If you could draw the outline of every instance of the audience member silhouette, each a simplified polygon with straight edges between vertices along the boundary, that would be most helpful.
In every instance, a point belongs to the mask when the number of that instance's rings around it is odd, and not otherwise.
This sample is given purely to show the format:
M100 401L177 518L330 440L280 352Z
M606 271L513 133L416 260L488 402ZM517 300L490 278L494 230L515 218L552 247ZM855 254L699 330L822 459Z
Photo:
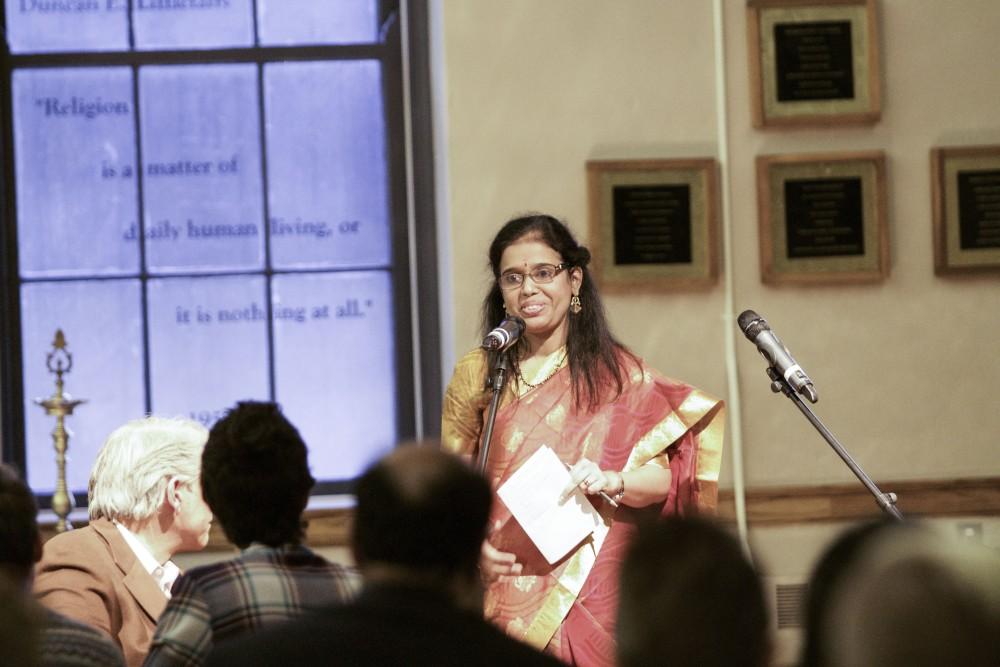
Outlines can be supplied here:
M826 622L831 596L843 581L844 576L863 554L865 548L875 541L878 536L887 532L909 528L910 524L887 519L881 519L861 523L847 528L825 549L816 563L809 578L805 601L803 641L800 658L800 667L832 667L829 656L823 645L822 629Z
M769 660L768 616L760 578L736 539L721 527L705 519L672 517L641 525L637 535L628 549L621 571L617 629L617 654L619 667L644 667L662 664L708 667L763 667Z
M356 665L491 665L504 666L561 665L557 660L509 637L482 618L482 586L477 568L491 502L490 485L455 456L439 451L436 445L404 446L369 468L356 483L357 502L352 537L353 552L364 579L363 591L355 601L218 648L208 663L214 665L299 665L337 663Z
M33 576L33 567L42 554L41 539L37 523L37 507L32 492L11 468L0 464L0 665L40 665L44 667L115 667L124 665L124 659L118 647L100 631L37 605L29 594Z
M9 579L6 575L0 574L0 665L16 665L26 667L37 667L39 663L39 649L40 621L32 600L25 593L21 586Z
M879 530L864 546L828 596L829 606L820 629L822 651L828 659L826 664L842 667L877 665L881 667L926 667L948 665L983 667L1000 665L1000 555L982 545L959 541L956 536L928 527L921 528Z
M212 427L202 457L202 494L229 539L242 550L237 558L192 569L180 577L174 586L173 595L159 621L145 665L202 665L215 643L239 637L354 596L355 581L343 566L328 562L304 546L302 516L315 481L309 470L306 445L295 428L273 403L241 402Z

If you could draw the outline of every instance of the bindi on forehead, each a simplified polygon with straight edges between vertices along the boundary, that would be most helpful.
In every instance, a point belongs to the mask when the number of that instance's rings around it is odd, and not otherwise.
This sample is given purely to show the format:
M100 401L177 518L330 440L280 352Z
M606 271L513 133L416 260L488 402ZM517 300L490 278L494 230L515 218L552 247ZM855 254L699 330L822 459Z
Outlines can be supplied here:
M530 270L538 266L547 264L556 265L563 261L559 253L543 242L532 240L516 242L506 248L502 256L501 274L516 269L523 269Z

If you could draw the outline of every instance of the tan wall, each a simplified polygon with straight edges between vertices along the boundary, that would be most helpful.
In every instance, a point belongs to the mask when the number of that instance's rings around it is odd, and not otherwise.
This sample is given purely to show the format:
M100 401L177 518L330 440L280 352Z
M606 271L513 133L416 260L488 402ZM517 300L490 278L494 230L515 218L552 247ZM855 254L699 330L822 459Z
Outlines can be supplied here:
M786 399L770 394L761 358L741 335L735 340L738 387L728 386L725 333L741 310L752 308L765 316L815 381L821 398L817 413L876 481L940 479L1000 475L1000 282L997 276L961 280L936 278L933 271L929 150L938 145L1000 144L1000 79L996 69L1000 48L993 26L1000 25L1000 4L992 0L881 0L879 7L883 116L874 127L756 131L751 124L748 86L745 1L723 1L729 154L728 183L731 195L733 312L727 312L723 280L708 291L606 297L615 333L661 371L741 404L742 422L729 426L742 432L747 486L855 484L854 477ZM441 0L444 100L439 110L445 243L444 312L454 313L444 332L448 362L475 344L479 303L489 282L485 253L491 237L504 221L525 210L544 210L566 219L580 236L588 229L584 164L589 159L718 156L712 2L708 0ZM881 150L887 157L891 275L879 285L770 288L760 283L754 161L759 154ZM844 524L750 526L750 544L773 581L803 581L819 552ZM788 665L795 657L796 632L778 632L777 662ZM986 543L1000 549L997 519L972 517ZM721 485L733 486L732 461L725 459ZM957 517L950 529L964 527Z
M872 127L813 130L754 130L750 122L744 1L726 0L724 10L735 312L725 313L723 281L709 291L606 297L615 333L660 370L730 399L735 388L727 387L724 330L739 311L751 307L766 317L816 383L821 397L817 412L875 479L926 479L1000 474L1000 410L995 408L1000 387L1000 289L996 276L961 280L934 277L931 240L929 149L941 145L1000 143L1000 79L995 72L1000 46L989 26L1000 24L1000 4L990 1L883 0L879 13L884 104L882 121ZM484 251L499 225L517 212L540 209L565 218L580 236L587 232L587 207L584 165L589 158L718 156L712 2L705 0L544 0L443 0L446 174L451 292L444 295L454 313L453 347L444 355L459 355L474 344L479 304L489 279ZM892 274L882 284L850 287L769 287L760 282L753 158L762 153L881 150L887 155ZM747 483L751 486L852 482L853 476L787 400L769 393L761 358L741 335L736 343L743 424ZM731 485L731 465L727 459L722 486Z

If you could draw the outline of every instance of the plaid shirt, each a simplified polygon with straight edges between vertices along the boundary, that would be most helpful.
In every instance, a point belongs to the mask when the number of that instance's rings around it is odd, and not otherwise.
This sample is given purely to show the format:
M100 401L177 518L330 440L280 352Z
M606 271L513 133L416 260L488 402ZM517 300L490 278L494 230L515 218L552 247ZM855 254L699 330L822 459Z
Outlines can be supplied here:
M217 642L255 633L264 627L300 616L307 612L354 597L359 581L350 570L329 562L302 546L288 545L276 548L252 544L236 558L228 561L194 568L180 577L174 585L171 599L159 620L145 665L201 665Z

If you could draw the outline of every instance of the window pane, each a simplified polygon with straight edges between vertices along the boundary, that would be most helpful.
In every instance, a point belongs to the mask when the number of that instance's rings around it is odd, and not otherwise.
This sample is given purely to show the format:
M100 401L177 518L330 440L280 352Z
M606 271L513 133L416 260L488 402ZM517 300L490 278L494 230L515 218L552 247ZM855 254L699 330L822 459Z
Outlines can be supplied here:
M251 64L150 67L140 69L140 104L142 131L147 262L151 272L186 270L254 269L263 267L263 224L256 66Z
M266 400L269 394L267 365L268 353L263 277L154 279L149 282L148 296L152 407L154 413L165 416L183 415L210 425L238 400L247 399Z
M336 44L375 42L378 36L377 15L377 0L338 0L334 2L317 2L313 0L257 0L258 18L261 45Z
M253 30L251 0L203 0L179 2L175 0L133 0L133 20L136 49L214 48L248 46L253 46Z
M106 436L115 428L128 420L141 417L145 411L142 366L143 352L140 313L140 287L136 280L109 280L24 284L21 289L27 472L29 484L36 493L51 493L55 487L56 474L55 457L51 435L56 421L32 400L51 397L55 390L55 376L47 371L46 356L51 351L56 329L63 329L73 363L70 372L64 376L66 392L87 402L77 407L65 423L70 432L67 469L67 480L71 491L85 492L91 467Z
M6 0L7 39L12 53L28 53L81 51L128 50L127 0Z
M381 267L389 263L387 165L380 65L374 61L348 61L344 62L275 64L265 66L265 92L272 263L276 267Z
M392 448L397 439L394 335L390 279L389 272L351 272L347 273L275 276L273 286L276 398L309 445L313 475L320 480L355 478L371 460Z
M111 275L136 272L138 268L138 250L135 240L136 200L135 153L131 74L128 68L21 69L13 73L15 162L19 245L21 275L25 277L72 276L86 274Z

